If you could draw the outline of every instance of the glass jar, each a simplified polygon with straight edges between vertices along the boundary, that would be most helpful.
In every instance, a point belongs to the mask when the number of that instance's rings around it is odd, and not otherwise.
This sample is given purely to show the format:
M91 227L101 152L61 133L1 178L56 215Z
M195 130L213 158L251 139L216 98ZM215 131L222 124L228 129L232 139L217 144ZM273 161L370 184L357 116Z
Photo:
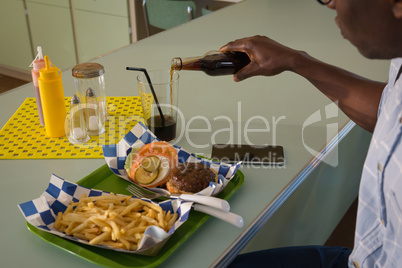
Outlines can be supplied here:
M95 97L95 103L92 102L90 103L91 107L87 107L87 102L85 101L85 112L89 108L93 109L92 105L97 105L96 110L98 114L95 116L98 116L102 125L99 130L96 134L92 130L90 135L98 135L105 131L103 125L106 121L108 117L107 105L105 85L104 74L105 73L104 68L101 64L95 63L83 63L75 66L72 70L72 74L74 78L74 82L77 96L82 100L87 100L86 95L88 89L92 90Z

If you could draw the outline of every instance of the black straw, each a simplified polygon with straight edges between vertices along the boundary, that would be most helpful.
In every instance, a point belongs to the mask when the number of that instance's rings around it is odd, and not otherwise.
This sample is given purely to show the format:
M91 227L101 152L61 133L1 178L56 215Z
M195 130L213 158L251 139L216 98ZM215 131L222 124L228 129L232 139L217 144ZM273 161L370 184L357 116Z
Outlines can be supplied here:
M126 66L126 70L139 71L145 72L144 73L145 75L149 85L155 101L159 112L161 117L162 122L162 126L165 126L165 119L157 97L152 84L151 81L151 80L146 69L145 68L127 67Z

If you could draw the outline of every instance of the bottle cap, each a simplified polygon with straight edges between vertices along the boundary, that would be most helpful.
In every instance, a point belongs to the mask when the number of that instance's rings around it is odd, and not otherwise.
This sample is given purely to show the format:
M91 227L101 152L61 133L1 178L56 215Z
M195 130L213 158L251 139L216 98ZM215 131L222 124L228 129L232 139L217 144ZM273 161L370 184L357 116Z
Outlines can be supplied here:
M56 67L52 67L50 63L49 57L46 54L45 59L45 67L41 69L40 68L39 74L40 72L40 78L47 80L51 80L59 78L61 74L61 71Z
M44 59L42 50L41 46L38 46L37 49L38 55L37 53L37 58L40 60Z
M104 68L101 64L95 63L83 63L75 66L72 70L72 76L76 78L91 78L100 76L104 74Z
M45 62L44 60L41 46L38 46L37 49L38 54L37 54L35 58L29 67L33 67L35 70L39 70L45 67Z

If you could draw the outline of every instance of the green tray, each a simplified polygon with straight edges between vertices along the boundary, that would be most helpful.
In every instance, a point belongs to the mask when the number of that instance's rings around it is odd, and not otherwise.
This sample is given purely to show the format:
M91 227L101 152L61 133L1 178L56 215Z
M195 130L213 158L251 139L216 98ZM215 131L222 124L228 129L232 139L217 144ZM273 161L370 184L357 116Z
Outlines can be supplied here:
M185 242L210 216L196 211L192 210L189 217L185 223L179 228L175 232L157 255L152 257L114 251L90 246L65 239L41 230L27 223L28 229L47 242L52 244L77 256L99 265L116 268L123 267L154 267L159 265L165 260ZM76 183L82 186L121 194L131 195L125 189L130 182L124 180L113 174L106 164ZM217 196L223 199L227 200L237 191L244 181L244 175L239 169L224 190Z

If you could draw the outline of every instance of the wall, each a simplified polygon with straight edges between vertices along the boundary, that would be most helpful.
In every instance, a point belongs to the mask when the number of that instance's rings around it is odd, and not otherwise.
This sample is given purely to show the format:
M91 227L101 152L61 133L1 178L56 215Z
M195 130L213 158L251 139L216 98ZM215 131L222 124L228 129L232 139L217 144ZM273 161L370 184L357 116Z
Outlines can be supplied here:
M0 17L2 42L0 42L0 72L12 71L30 80L29 66L36 55L36 46L42 46L44 54L48 55L53 63L62 70L69 68L79 63L88 61L98 56L129 44L131 40L129 8L129 0L116 0L112 1L104 0L2 0L0 4Z

